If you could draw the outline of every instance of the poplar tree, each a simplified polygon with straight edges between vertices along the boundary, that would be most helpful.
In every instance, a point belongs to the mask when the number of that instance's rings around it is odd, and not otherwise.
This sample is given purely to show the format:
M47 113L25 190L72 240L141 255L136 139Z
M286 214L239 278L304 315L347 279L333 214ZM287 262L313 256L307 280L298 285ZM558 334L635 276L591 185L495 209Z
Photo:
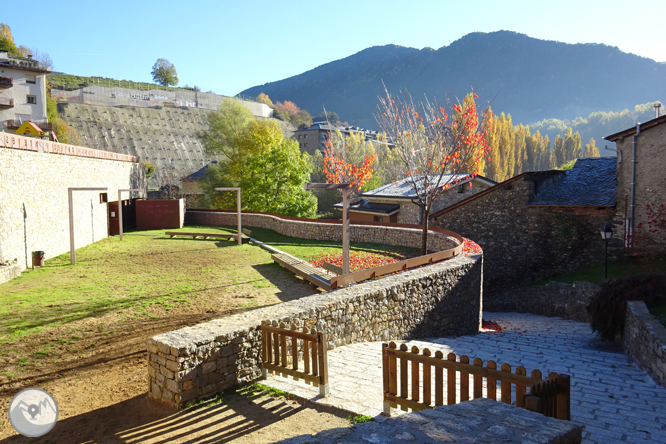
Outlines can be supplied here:
M600 157L600 153L599 149L596 145L594 138L591 138L589 142L585 147L585 151L583 157Z

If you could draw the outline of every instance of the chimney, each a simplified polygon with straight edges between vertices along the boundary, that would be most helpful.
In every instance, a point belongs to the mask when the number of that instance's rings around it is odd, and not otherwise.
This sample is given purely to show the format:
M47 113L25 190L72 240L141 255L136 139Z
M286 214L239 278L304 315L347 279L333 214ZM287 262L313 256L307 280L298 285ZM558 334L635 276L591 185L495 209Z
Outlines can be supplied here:
M660 107L662 106L660 102L656 102L654 105L655 111L655 118L661 117L660 116Z

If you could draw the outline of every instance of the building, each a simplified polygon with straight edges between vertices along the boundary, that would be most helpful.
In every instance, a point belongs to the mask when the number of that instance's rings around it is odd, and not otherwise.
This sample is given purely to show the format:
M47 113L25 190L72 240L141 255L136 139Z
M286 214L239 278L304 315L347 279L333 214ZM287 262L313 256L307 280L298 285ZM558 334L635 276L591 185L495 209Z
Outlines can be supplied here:
M419 224L423 221L421 208L414 203L417 196L410 178L405 178L364 193L359 196L360 200L353 202L350 206L350 221L355 222L386 222L408 224ZM495 185L497 183L482 176L470 177L464 174L443 175L443 183L455 184L438 197L430 213L434 213ZM342 211L342 202L333 206L337 210Z
M666 116L662 116L603 138L616 143L617 153L617 202L618 214L622 221L622 227L619 234L624 239L626 247L634 247L662 253L666 245L666 164Z
M341 132L343 136L347 136L353 133L363 133L366 140L372 141L373 145L381 143L377 140L378 132L352 126L344 126L338 127L327 122L316 122L308 127L300 128L294 132L292 137L297 141L302 152L306 152L311 155L317 150L323 151L326 147L325 145L330 133L337 131Z
M26 122L32 122L43 130L50 130L46 112L46 74L50 72L50 68L40 67L39 62L30 57L26 58L11 56L5 51L0 51L0 130L13 133Z
M556 275L571 272L604 261L605 246L599 230L607 223L615 227L618 223L616 215L616 163L613 157L579 159L570 171L557 170L522 173L431 215L431 222L435 225L455 232L478 243L484 252L484 309L491 311L510 311L522 305L514 300L510 290L517 287L531 285ZM609 243L609 257L615 257L622 252L622 243L616 235Z

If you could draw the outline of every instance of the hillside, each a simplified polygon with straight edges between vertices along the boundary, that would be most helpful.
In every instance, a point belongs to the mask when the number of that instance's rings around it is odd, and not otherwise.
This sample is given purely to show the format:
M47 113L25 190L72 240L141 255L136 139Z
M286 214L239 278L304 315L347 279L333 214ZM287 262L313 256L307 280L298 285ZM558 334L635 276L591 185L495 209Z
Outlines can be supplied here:
M79 133L82 145L91 148L126 154L139 157L141 161L147 161L155 165L155 174L148 184L149 188L155 188L168 184L180 184L180 179L197 171L215 159L204 152L204 148L196 137L196 132L209 129L207 117L210 110L192 108L168 107L149 108L124 106L114 107L75 103L58 103L58 114ZM278 121L286 138L290 137L293 130L289 124Z
M480 103L491 101L493 111L511 114L515 123L528 123L548 119L572 119L601 110L619 112L636 104L658 100L666 94L666 64L623 52L617 48L599 44L568 44L531 38L508 30L489 33L473 33L437 50L426 48L421 50L391 45L369 48L346 58L328 63L306 72L283 80L253 87L241 92L242 95L255 96L263 92L274 101L290 100L317 116L324 107L339 114L341 119L359 126L377 129L373 114L376 110L377 96L382 92L382 79L391 92L406 88L418 99L426 93L429 98L462 97L473 85L480 97Z

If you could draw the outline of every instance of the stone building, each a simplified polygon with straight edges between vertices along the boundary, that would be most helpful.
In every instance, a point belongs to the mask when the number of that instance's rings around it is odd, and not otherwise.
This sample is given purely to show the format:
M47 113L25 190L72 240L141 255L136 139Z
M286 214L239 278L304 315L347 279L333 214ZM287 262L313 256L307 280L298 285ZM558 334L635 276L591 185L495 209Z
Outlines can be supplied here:
M634 247L656 252L663 252L666 245L666 172L666 157L664 153L666 149L666 116L661 116L644 123L605 137L609 142L615 142L618 151L617 162L617 199L618 217L621 221L620 234L625 242L626 247Z
M314 122L311 126L298 129L294 132L292 137L297 141L302 152L306 152L311 155L317 150L324 151L326 140L330 137L329 134L339 130L344 137L354 133L363 133L366 140L370 140L373 144L378 143L377 138L378 132L352 126L342 126L338 127L325 122Z
M417 196L414 190L411 179L405 178L361 194L358 200L350 204L350 222L386 222L406 224L422 224L422 209L414 203ZM481 176L470 177L464 174L444 175L443 183L456 183L434 201L431 214L456 203L496 185L496 182ZM342 202L333 206L338 211L342 211Z
M50 72L50 68L40 67L39 62L30 57L26 58L11 56L5 51L0 51L0 130L13 133L26 122L32 122L44 131L50 129L46 112L46 74Z
M604 244L599 231L607 223L617 226L615 219L616 170L615 157L579 159L570 171L525 172L433 214L430 219L437 226L451 230L477 242L484 251L484 308L490 310L497 309L496 300L509 289L538 282L555 275L573 271L604 260ZM621 244L618 235L611 241L609 255L618 254Z

